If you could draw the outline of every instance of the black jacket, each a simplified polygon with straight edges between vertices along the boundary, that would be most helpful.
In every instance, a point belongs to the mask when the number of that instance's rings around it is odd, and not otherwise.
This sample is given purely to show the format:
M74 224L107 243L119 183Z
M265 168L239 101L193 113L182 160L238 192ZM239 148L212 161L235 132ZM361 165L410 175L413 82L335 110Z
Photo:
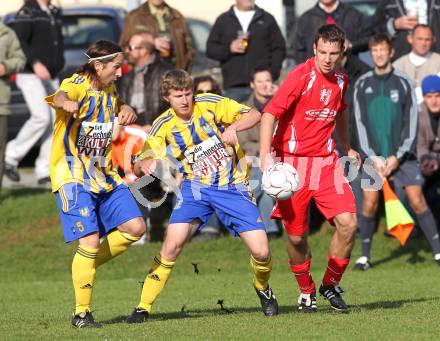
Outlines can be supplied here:
M315 34L322 25L326 24L327 13L316 4L314 7L304 13L298 20L298 21L292 44L293 50L293 56L297 64L302 63L314 55L313 48ZM352 45L351 52L354 54L368 49L368 41L371 35L369 27L366 22L366 18L359 12L350 6L340 2L335 11L331 13L336 22L345 32Z
M348 54L347 61L344 66L343 70L347 75L349 79L349 85L347 89L346 95L346 99L349 109L349 124L350 144L355 150L359 150L358 142L358 138L356 134L355 120L353 110L353 99L354 85L358 78L362 75L370 70L370 66L361 61L358 57L354 55ZM339 149L340 147L339 142L339 138L337 134L335 134L335 139Z
M27 63L25 68L25 72L33 72L32 65L38 61L45 65L54 79L64 66L64 48L62 32L62 21L61 10L55 6L49 5L50 15L43 10L35 0L26 3L18 12L11 26L15 31L20 41L21 46L27 59Z
M388 74L378 76L373 70L366 73L357 80L354 91L354 109L357 134L359 140L360 152L363 158L375 156L382 156L386 158L393 155L400 159L411 156L415 157L415 150L418 116L418 111L415 93L412 83L405 75L395 70Z
M286 54L286 50L285 41L277 24L273 16L257 6L255 6L256 12L248 28L249 35L249 46L244 54L232 54L230 51L230 45L233 40L237 38L237 31L242 30L240 23L232 8L219 16L211 30L207 43L207 57L220 61L222 71L224 88L239 86L249 86L251 72L257 67L268 67L271 71L274 80L278 79L283 61Z
M406 11L402 0L385 0L380 2L379 6L377 8L372 24L376 32L387 33L391 35L395 52L393 59L393 61L410 52L411 47L407 41L408 30L402 30L396 31L393 24L394 20L406 14ZM433 30L434 34L437 38L432 50L440 53L440 0L426 0L428 4L428 24Z
M173 65L157 57L156 57L153 63L149 65L144 76L144 90L145 106L146 112L142 117L138 117L137 124L143 125L147 124L151 125L156 118L164 111L168 108L168 104L160 97L160 80L163 73L174 68ZM119 85L119 89L120 99L125 103L130 104L131 97L133 92L134 76L135 76L134 69L127 74L123 76Z

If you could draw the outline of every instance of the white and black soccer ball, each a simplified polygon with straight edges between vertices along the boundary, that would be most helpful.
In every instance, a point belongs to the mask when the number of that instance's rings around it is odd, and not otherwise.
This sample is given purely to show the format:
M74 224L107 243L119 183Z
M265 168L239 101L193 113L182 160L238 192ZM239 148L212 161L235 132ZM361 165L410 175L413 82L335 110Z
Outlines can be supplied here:
M265 170L262 176L262 188L268 195L277 200L286 200L290 198L299 187L299 176L297 171L294 167L289 164L281 162L277 162Z

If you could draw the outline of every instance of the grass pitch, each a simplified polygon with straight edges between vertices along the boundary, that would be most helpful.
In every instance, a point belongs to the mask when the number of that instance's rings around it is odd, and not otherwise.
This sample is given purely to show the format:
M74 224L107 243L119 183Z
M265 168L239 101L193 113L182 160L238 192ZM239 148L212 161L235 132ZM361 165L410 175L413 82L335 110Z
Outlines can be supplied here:
M351 314L339 314L330 310L329 303L318 297L318 313L309 315L296 313L297 288L296 283L288 268L284 239L271 242L273 257L273 273L270 281L279 301L281 314L274 318L265 318L260 311L259 302L253 291L247 253L240 240L226 237L210 242L188 244L180 258L163 293L157 301L151 319L146 323L139 325L126 325L125 319L138 301L143 280L154 255L161 246L157 243L131 248L127 253L98 269L93 300L94 318L104 324L101 330L76 330L69 325L74 302L69 269L75 246L63 244L54 196L47 191L33 190L6 190L0 196L0 312L0 340L48 339L127 340L197 339L280 340L298 339L315 340L430 340L438 338L440 309L440 268L434 263L427 242L422 238L412 240L402 249L395 240L376 233L372 251L374 268L363 274L348 270L341 284L347 291L344 297L351 307ZM310 240L313 252L312 271L315 281L319 283L325 270L327 248L331 235L331 229L325 225L320 232L311 236ZM233 312L228 313L220 309L219 300L223 300L225 308ZM199 274L195 273L192 263L198 263ZM356 245L353 259L359 255L359 249Z

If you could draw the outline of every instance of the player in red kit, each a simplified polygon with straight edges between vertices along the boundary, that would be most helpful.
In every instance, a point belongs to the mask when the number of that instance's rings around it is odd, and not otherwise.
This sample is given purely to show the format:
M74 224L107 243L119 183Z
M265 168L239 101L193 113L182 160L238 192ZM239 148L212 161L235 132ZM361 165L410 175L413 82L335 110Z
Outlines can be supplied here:
M360 165L360 155L350 147L348 135L348 112L344 97L347 89L348 77L337 69L344 50L345 34L337 25L325 25L320 28L315 37L314 50L315 56L294 68L289 74L275 95L265 108L261 121L260 140L261 167L263 171L274 162L274 156L284 162L291 164L298 170L300 177L300 188L289 200L277 201L272 216L282 219L289 238L287 247L290 267L295 276L301 291L298 301L298 310L305 312L315 312L317 308L316 303L316 288L310 273L311 253L307 239L308 235L307 216L308 208L312 197L322 213L336 228L328 252L328 264L319 291L330 303L334 310L346 312L348 308L341 295L343 290L338 285L349 261L357 226L355 200L350 186L344 175L343 168L334 150L335 146L332 135L336 128L343 151L356 166ZM278 124L274 134L274 129L277 119Z

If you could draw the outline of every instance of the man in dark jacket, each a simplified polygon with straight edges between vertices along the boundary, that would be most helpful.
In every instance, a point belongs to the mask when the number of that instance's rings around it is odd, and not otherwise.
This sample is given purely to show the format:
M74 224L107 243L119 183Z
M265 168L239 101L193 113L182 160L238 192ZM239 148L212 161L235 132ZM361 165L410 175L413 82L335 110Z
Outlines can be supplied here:
M138 117L137 124L144 126L148 129L156 118L168 107L166 103L160 96L160 80L163 73L173 68L173 65L160 58L155 54L154 39L154 35L149 31L134 34L129 39L126 51L129 61L133 66L132 70L122 78L120 86L120 93L121 99L136 110Z
M285 41L273 16L254 4L256 0L236 0L236 4L227 11L219 16L211 30L207 43L207 57L220 61L222 71L225 96L232 98L240 102L246 100L250 94L249 84L251 72L257 67L266 67L270 69L273 79L277 80L280 74L281 66L286 54Z
M381 34L373 37L370 42L370 49L375 68L360 77L355 85L354 100L357 133L359 140L360 151L365 161L362 173L363 205L362 213L359 219L359 228L362 245L362 255L356 262L354 269L365 271L371 267L370 252L376 221L375 216L377 211L379 199L379 193L384 178L393 182L395 188L404 188L410 205L416 216L420 227L431 245L435 260L440 266L440 242L433 215L427 204L422 191L423 179L421 175L415 152L418 112L415 91L411 81L403 74L393 69L391 62L393 52L391 40L387 35Z
M298 20L297 28L293 36L293 56L297 64L302 63L314 55L313 49L314 35L323 24L336 24L344 29L347 38L346 45L351 51L352 55L368 49L368 40L370 36L370 32L366 24L364 16L359 12L350 6L335 0L319 0L315 6L303 14Z
M412 7L409 6L410 1L398 0L386 0L379 2L373 21L372 26L377 33L388 33L392 38L393 47L395 52L392 60L395 60L411 51L411 47L407 40L407 36L410 31L414 29L417 24L422 24L429 25L437 39L433 46L432 50L436 52L440 53L440 0L432 0L412 1ZM406 3L408 7L404 7Z
M49 174L49 160L52 135L52 119L53 113L49 106L45 104L44 98L55 91L59 84L57 77L64 65L64 54L61 10L51 4L51 0L26 0L24 6L18 11L12 26L18 36L22 48L27 59L25 70L17 75L17 85L23 95L31 115L29 119L23 126L15 139L9 142L7 146L5 160L5 175L13 181L19 181L20 177L17 168L19 163L33 146L42 138L42 143L35 167L36 176L39 184L44 184L50 181Z

